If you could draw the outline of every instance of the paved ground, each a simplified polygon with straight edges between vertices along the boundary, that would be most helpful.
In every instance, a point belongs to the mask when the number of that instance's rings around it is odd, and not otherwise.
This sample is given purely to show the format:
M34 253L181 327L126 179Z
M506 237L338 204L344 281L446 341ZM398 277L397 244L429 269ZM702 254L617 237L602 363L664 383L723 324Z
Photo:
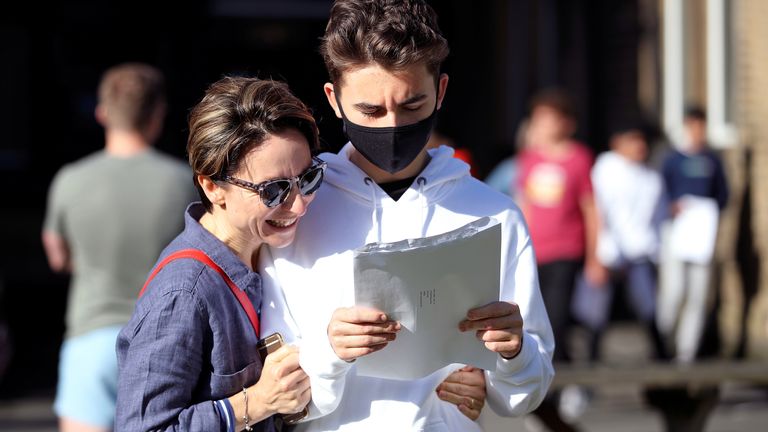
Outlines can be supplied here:
M641 389L630 385L620 385L597 391L583 414L576 422L582 431L605 432L663 432L664 428L660 415L654 410L645 405L641 396ZM735 432L764 430L768 422L768 390L733 384L726 384L721 387L720 402L707 423L706 432ZM0 432L56 432L56 421L51 409L52 391L40 395L14 399L0 400ZM609 333L605 345L605 355L613 361L634 360L646 350L642 333L633 326L618 326ZM535 418L513 419L498 418L487 408L481 418L481 423L487 432L508 432L513 431L536 432L545 431Z
M663 424L659 415L654 411L644 406L637 390L629 387L596 394L592 403L578 422L582 431L603 432L663 432ZM711 417L706 428L706 432L738 432L763 430L768 421L768 393L743 387L725 386L720 404ZM0 402L0 431L9 432L56 432L55 418L50 406L52 402L50 396L39 396ZM519 419L508 419L496 417L490 410L485 410L481 421L486 432L500 432L523 431L533 432L544 431L535 418Z
M661 432L665 430L661 416L656 411L644 406L639 391L628 386L597 394L584 414L575 422L581 430L587 432ZM739 432L764 430L768 422L768 393L743 387L724 386L720 402L710 417L705 430L709 432ZM526 431L531 432L546 431L536 418L516 419L501 419L487 409L481 418L484 429L488 432Z
M603 388L595 391L593 398L581 416L574 422L582 432L664 432L665 428L662 417L659 412L645 404L642 395L642 389L632 385L617 385L610 388ZM768 424L768 389L727 383L720 387L719 403L708 419L705 432L738 432L764 430ZM635 363L647 357L650 351L648 339L641 328L630 324L617 324L606 335L602 345L601 356L611 363ZM529 416L523 419L507 419L498 417L490 410L485 409L480 419L486 432L508 432L513 431L542 432L547 431L535 417ZM575 332L571 341L572 351L576 357L584 355L579 333Z

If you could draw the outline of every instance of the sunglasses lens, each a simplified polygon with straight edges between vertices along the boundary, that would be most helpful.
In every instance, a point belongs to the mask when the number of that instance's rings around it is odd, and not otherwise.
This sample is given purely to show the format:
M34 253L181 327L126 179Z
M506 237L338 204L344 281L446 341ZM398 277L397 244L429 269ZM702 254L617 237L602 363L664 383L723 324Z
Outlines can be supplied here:
M266 206L271 208L279 205L285 201L290 192L291 186L291 182L287 180L275 180L264 185L261 195L263 201Z
M302 195L309 195L315 192L319 188L322 183L323 179L323 168L318 166L310 170L303 175L300 180L300 191Z

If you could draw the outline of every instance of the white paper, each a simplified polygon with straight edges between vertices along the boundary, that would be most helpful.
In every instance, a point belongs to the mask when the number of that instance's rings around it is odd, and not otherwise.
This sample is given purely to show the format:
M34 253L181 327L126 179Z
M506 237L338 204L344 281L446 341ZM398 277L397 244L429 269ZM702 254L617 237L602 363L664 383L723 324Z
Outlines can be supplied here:
M501 225L492 218L485 217L456 230L437 236L391 243L369 244L354 252L355 304L379 308L391 319L400 321L403 328L398 332L397 339L382 350L360 358L356 362L358 374L393 379L413 379L423 377L451 363L463 363L490 370L494 370L497 355L486 348L476 337L474 331L459 332L458 325L469 309L499 300L500 275Z
M715 199L686 195L679 199L681 210L672 222L671 245L671 252L677 259L700 264L707 264L711 262L715 246L718 224L719 210Z

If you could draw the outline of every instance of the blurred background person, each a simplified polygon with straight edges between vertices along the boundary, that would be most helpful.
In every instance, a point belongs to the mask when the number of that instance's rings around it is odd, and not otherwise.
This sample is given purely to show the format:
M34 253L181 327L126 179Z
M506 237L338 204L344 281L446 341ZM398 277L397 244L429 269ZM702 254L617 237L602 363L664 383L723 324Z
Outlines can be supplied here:
M116 337L121 327L130 319L138 293L152 265L162 249L183 227L182 209L195 198L190 172L184 164L153 149L152 145L161 133L166 109L163 74L147 64L125 63L105 71L99 86L95 118L104 128L105 148L63 167L57 173L50 188L42 235L43 246L51 269L72 274L66 314L66 335L60 351L58 383L54 408L62 431L107 431L113 426L117 385Z
M518 168L518 156L525 147L528 119L523 119L518 126L514 142L515 150L515 154L507 157L498 162L483 181L494 189L507 195L514 196L517 184Z
M686 110L684 119L685 141L676 146L665 158L662 169L663 179L670 203L671 223L664 230L664 243L661 267L661 283L658 302L657 324L668 343L674 346L674 360L688 364L695 359L700 345L706 318L708 298L710 294L711 267L720 212L727 204L729 192L723 165L718 155L708 148L706 140L706 112L699 106L689 106Z
M656 357L660 358L664 356L655 322L658 251L660 246L660 227L667 210L662 181L660 174L646 165L649 152L649 129L639 124L626 124L615 129L610 138L610 150L599 155L591 172L599 223L596 253L598 261L609 270L609 276L603 285L594 285L586 278L581 277L575 294L573 311L576 319L587 326L590 331L589 360L599 361L599 340L609 321L614 290L622 286L626 291L626 296L637 318L647 328L652 339Z
M427 149L439 148L442 144L452 148L454 152L453 157L463 161L470 166L470 174L476 178L477 173L474 164L473 158L471 150L465 147L457 146L455 140L446 135L439 129L434 129L429 138L427 144Z
M590 173L593 159L591 151L572 138L577 126L572 100L564 90L552 88L538 93L532 100L530 118L526 134L526 147L519 157L518 202L528 222L536 255L541 292L553 330L556 345L553 359L556 363L570 361L567 343L570 320L571 301L577 274L583 270L590 283L601 285L605 282L607 274L594 255L597 223ZM572 430L558 415L554 397L549 397L534 413L553 430Z

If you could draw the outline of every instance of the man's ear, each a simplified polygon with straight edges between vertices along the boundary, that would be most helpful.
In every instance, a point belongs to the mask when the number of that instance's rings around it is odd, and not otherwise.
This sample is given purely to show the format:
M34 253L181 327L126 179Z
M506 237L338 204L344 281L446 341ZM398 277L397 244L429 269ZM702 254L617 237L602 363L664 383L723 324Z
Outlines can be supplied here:
M438 85L437 105L438 109L440 109L447 90L449 78L448 74L442 73L439 78Z
M94 111L94 116L96 120L101 126L106 128L107 126L107 109L101 104L97 104L97 105Z
M335 91L334 84L328 82L324 84L324 92L329 103L338 118L342 118L341 114L336 97Z
M202 175L197 175L197 180L206 196L211 203L215 205L224 206L226 202L224 191L222 187L220 186L208 176Z

